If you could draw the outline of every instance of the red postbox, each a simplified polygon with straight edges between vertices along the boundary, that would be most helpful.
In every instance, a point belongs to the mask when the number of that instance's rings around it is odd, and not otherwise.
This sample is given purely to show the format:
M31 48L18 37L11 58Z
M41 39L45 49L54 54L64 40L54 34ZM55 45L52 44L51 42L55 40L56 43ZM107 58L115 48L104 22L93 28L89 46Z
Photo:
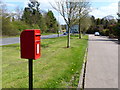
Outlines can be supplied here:
M30 59L36 59L40 58L41 55L40 50L40 35L41 37L40 30L38 29L33 29L29 30L25 30L21 33L20 37L20 41L21 53L21 58Z

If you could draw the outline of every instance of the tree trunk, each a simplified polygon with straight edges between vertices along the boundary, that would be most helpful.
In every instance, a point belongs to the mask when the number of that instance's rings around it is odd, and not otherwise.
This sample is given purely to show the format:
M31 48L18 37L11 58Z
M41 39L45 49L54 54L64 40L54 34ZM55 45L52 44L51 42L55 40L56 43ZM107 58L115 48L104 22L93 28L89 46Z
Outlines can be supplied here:
M120 44L120 37L118 37L118 44Z
M70 48L70 26L68 24L68 30L67 41L67 48Z
M81 35L80 24L80 18L79 20L79 39L81 39Z
M59 33L58 32L58 37L60 37Z
M57 34L58 32L58 37L60 37L59 32L58 30Z

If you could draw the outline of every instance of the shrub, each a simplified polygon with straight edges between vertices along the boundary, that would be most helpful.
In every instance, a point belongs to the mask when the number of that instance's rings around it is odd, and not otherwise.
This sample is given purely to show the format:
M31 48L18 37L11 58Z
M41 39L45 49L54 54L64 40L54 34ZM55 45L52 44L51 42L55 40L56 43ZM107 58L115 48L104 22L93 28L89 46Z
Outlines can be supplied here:
M4 18L3 16L2 21L2 35L12 36L17 35L20 33L19 31L15 29L14 25L10 22L10 18L8 17L9 18Z
M101 35L105 36L109 36L109 29L104 29L100 31Z
M23 30L27 28L29 28L31 27L24 22L20 21L15 21L11 23L13 24L12 25L14 29L21 32Z
M26 22L20 21L15 21L12 23L14 27L16 30L21 32L22 31L26 29L39 29L39 26L37 25L31 25L24 23Z
M117 37L118 37L119 40L120 38L120 24L119 23L114 26L113 27L113 34Z
M3 19L2 26L2 35L13 36L19 35L22 30L29 29L39 29L39 26L37 25L33 25L31 26L22 21L10 21L10 18L3 18L2 21Z
M115 38L115 35L113 34L109 34L109 38Z

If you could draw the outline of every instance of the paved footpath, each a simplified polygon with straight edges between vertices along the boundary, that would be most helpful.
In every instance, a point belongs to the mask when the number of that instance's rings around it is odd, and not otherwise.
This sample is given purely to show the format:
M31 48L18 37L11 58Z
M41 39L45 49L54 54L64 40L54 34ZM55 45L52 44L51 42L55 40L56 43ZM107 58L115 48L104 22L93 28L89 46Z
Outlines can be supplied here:
M116 40L112 39L108 39L107 37L103 37L91 35L89 35L89 40L88 53L88 57L87 57L88 59L86 67L85 82L85 88L118 88L118 45L116 42L115 44Z

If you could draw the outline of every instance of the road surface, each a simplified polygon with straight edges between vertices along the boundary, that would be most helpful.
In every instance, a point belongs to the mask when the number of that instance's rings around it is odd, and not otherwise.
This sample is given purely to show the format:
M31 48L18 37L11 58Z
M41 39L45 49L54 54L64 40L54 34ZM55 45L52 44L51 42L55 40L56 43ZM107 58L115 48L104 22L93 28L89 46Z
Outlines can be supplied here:
M118 88L118 47L117 40L113 39L108 39L107 37L103 37L91 35L89 35L89 39L88 52L88 57L87 57L88 59L86 67L85 82L85 88Z
M16 37L12 38L4 38L0 39L0 46L5 45L13 44L18 43L20 43L20 38L19 37ZM51 35L47 35L41 36L41 39L45 39L58 37L58 35L59 34L55 34ZM66 35L60 34L59 36L64 36Z

